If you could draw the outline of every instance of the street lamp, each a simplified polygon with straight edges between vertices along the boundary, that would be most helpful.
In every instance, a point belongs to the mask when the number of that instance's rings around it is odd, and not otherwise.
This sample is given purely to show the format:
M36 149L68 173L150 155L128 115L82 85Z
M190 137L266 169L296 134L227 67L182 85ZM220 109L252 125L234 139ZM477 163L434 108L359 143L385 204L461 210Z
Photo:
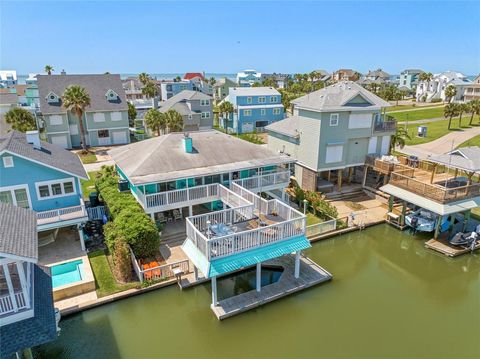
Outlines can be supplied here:
M304 208L304 213L303 211L304 215L306 214L306 210L308 201L305 199L303 200Z

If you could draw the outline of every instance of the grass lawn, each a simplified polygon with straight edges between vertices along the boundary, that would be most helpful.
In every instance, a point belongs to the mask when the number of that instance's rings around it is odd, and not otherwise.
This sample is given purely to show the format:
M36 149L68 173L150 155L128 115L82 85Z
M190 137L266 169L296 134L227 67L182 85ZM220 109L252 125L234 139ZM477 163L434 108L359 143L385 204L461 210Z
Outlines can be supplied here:
M408 111L393 113L389 114L400 122L403 121L411 121L428 119L435 118L440 118L444 117L444 109L442 105L437 107L429 108L412 111Z
M93 272L95 280L97 296L102 297L115 293L140 286L140 282L134 282L126 284L121 284L116 281L110 268L107 258L103 250L99 250L94 252L89 253L88 255Z
M83 164L88 164L97 162L97 158L95 154L90 152L86 153L88 154L77 153L80 158Z
M419 124L411 124L406 127L411 138L411 139L406 141L406 145L415 145L429 142L439 138L445 135L451 131L462 131L469 128L467 120L462 120L462 126L460 129L458 126L458 119L453 118L451 128L452 129L448 130L448 120L437 121L435 122L431 122L420 124L423 126L427 126L427 137L417 137L417 132Z
M386 112L399 111L403 110L416 109L422 109L426 108L433 107L443 106L443 103L436 104L432 104L428 106L421 106L415 105L415 102L412 102L412 104L406 105L402 105L394 106L387 108Z
M89 180L81 180L82 192L84 200L89 198L89 193L95 191L94 182L97 171L90 171L92 172L88 172L88 174L90 178Z
M311 213L307 213L307 222L306 224L307 226L320 223L324 221L320 218Z

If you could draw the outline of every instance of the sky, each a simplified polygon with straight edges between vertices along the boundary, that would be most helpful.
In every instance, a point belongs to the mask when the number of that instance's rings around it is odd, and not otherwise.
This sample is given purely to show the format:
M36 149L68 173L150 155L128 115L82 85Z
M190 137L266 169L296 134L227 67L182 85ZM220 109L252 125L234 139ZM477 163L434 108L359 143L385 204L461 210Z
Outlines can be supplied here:
M323 69L333 71L339 68L351 68L361 72L381 68L394 75L407 68L419 68L434 73L452 69L472 76L480 72L480 2L442 1L377 1L337 2L317 1L302 2L276 1L219 1L215 2L201 1L190 2L176 1L67 1L57 2L0 0L0 69L15 69L20 74L42 71L45 65L52 65L57 72L64 68L68 73L140 73L175 73L203 71L210 73L234 73L248 68L267 73L272 72L295 73Z

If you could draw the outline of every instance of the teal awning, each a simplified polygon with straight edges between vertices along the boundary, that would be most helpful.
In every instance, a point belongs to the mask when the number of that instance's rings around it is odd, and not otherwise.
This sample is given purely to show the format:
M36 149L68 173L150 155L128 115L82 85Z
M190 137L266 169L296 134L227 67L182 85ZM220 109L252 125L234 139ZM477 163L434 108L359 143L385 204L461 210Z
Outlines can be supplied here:
M229 273L233 271L275 258L312 247L309 241L304 235L301 235L265 246L225 257L212 260L209 264L203 254L201 254L190 240L186 241L182 248L193 263L201 270L203 274L209 278Z

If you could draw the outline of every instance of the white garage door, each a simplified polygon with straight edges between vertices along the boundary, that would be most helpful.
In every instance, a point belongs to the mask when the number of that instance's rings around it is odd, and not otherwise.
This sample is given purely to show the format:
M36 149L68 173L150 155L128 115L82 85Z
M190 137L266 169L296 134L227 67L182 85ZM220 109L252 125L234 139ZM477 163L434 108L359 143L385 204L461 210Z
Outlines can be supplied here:
M64 148L68 148L68 141L67 136L52 136L50 139L51 143L60 147Z
M121 131L123 132L112 132L113 138L113 144L123 144L127 143L127 136L125 131Z

